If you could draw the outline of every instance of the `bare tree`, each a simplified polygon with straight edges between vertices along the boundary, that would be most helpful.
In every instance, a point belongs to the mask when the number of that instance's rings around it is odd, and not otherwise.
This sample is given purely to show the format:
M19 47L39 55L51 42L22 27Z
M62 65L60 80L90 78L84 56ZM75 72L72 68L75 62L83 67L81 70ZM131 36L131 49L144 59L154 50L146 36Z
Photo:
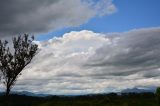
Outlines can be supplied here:
M35 55L37 50L38 50L38 45L34 43L33 44L34 36L31 37L30 38L28 34L24 34L24 36L13 37L12 42L13 40L13 48L10 48L10 46L8 46L8 43L9 42L0 40L0 65L1 79L6 89L5 93L6 101L7 102L8 102L10 92L12 88L15 84L17 79L21 73L25 66L26 66L30 63L32 59ZM9 104L5 104L7 105Z

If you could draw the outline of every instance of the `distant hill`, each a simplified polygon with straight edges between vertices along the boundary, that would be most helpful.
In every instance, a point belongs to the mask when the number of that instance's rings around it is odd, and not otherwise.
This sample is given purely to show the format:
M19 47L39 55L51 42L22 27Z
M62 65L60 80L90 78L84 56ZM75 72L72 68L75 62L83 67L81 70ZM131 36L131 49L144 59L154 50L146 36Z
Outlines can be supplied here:
M122 90L121 93L143 93L148 92L155 93L156 89L156 87L152 87L154 88L145 88L147 89L139 88L130 88Z
M20 95L30 96L35 97L41 97L52 96L50 94L46 94L34 93L26 91L20 91L22 92L13 91L15 92L11 92L11 94ZM2 92L0 92L0 95L4 95L4 93Z
M136 88L131 88L125 89L118 93L116 94L129 93L145 93L146 92L155 93L156 89L156 87L148 88L145 89L139 88L134 87ZM30 92L26 91L20 91L22 92L15 91L13 92L11 92L11 94L22 95L36 97L41 97L54 96L54 95L49 94L35 93ZM0 92L0 95L4 95L4 93ZM87 95L91 95L91 96L95 94L85 94ZM71 95L74 96L81 96L79 95ZM71 96L69 95L64 95L67 96ZM106 94L105 92L104 94ZM108 92L107 94L109 94Z
M16 94L21 95L32 96L37 97L35 96L39 97L43 97L50 96L50 94L44 94L40 93L42 94L38 93L34 93L26 91L21 91L23 92L13 92Z

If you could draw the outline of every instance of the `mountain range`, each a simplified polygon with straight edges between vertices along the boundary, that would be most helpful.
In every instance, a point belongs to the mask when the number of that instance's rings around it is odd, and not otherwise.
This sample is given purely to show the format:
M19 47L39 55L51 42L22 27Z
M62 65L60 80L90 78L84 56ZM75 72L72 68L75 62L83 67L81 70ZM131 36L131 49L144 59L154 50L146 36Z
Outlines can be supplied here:
M146 89L142 88L138 88L134 87L136 88L129 88L125 89L118 93L116 94L129 93L147 93L148 92L155 93L156 89L156 87L148 88ZM10 93L12 94L23 95L37 97L41 97L54 96L54 95L49 94L35 93L30 92L26 91L20 91L22 92L15 91ZM4 95L4 93L2 92L0 92L0 95Z

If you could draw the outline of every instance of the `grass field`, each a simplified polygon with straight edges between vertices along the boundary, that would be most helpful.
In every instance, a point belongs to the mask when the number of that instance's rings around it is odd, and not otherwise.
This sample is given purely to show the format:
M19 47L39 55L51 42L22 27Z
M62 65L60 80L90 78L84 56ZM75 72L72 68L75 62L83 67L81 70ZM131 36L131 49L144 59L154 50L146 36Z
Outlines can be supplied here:
M11 106L160 106L158 103L158 99L156 98L155 94L151 93L142 93L138 94L132 93L119 95L112 93L110 94L105 94L93 95L75 96L59 96L41 97L34 97L19 95L11 95L10 100ZM5 97L0 97L0 106L3 106L4 98Z

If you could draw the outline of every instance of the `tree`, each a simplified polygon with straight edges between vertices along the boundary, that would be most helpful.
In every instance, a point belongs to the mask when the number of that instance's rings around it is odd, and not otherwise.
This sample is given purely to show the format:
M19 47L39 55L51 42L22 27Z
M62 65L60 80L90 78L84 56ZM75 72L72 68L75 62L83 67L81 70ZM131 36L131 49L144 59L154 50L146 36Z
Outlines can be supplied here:
M6 89L5 94L6 100L6 104L8 101L10 92L12 88L15 84L17 80L17 79L21 74L22 70L29 64L34 56L35 56L38 49L38 45L34 43L33 44L34 36L31 37L30 38L28 34L24 34L24 36L13 37L12 42L13 40L13 47L11 50L9 45L8 47L8 43L5 39L5 41L0 40L0 65L1 79Z
M156 95L158 103L158 106L160 106L160 88L159 86L156 90Z

